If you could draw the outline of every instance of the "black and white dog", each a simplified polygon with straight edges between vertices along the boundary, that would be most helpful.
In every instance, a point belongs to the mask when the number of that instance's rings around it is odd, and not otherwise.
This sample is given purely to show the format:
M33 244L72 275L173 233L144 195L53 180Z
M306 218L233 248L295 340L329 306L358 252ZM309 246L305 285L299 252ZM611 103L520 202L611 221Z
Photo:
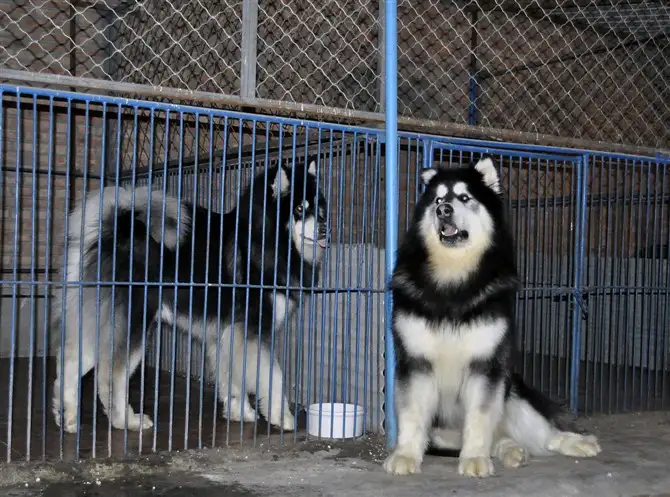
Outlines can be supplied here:
M317 182L316 162L291 168L280 166L258 174L233 210L223 215L144 187L132 191L111 186L89 196L84 205L70 214L65 278L68 283L83 281L94 284L68 287L64 300L56 297L53 308L58 333L64 324L63 351L59 350L57 376L54 386L53 409L56 423L68 432L77 432L79 372L85 374L97 365L98 394L105 411L115 429L143 430L154 426L150 417L136 414L127 399L126 369L129 377L140 363L144 352L141 341L144 329L153 329L159 322L172 333L172 325L204 342L209 367L218 377L219 398L223 403L223 415L235 420L255 421L256 414L242 388L258 397L261 413L272 424L293 431L296 422L283 395L283 376L277 360L270 355L271 326L280 327L296 305L298 292L284 289L301 285L301 278L311 285L312 274L316 274L327 242L327 202ZM259 285L279 288L276 292ZM82 363L79 371L79 343Z
M387 472L400 475L419 472L426 450L455 450L459 458L458 474L477 477L494 474L493 456L509 468L525 464L529 456L556 453L577 457L596 456L601 450L596 437L563 430L559 426L559 406L524 384L521 378L513 372L514 302L519 283L515 263L513 240L505 218L498 171L491 158L484 158L470 167L449 169L428 169L421 173L425 191L418 201L411 226L399 250L391 285L393 297L393 334L397 360L395 375L398 430L397 446L383 464Z

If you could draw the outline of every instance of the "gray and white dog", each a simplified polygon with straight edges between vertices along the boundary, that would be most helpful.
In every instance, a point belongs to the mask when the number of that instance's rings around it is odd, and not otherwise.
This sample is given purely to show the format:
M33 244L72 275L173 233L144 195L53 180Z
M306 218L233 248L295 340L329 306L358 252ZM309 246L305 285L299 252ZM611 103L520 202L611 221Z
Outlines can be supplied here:
M79 378L97 366L98 395L113 428L139 430L153 427L152 420L135 412L128 402L127 380L142 361L142 334L160 323L171 332L173 325L205 343L208 366L217 377L219 398L223 403L223 414L234 420L254 421L257 416L245 393L256 394L261 414L272 424L293 431L296 422L283 393L283 374L276 359L270 356L272 331L282 325L296 306L298 292L285 290L288 286L317 285L310 278L317 274L327 240L327 202L317 182L317 164L313 161L308 165L272 168L257 175L234 209L223 215L144 187L130 190L110 186L88 196L86 203L70 213L65 278L68 283L85 282L85 286L69 285L64 299L56 298L53 307L56 331L65 330L58 356L57 377L54 384L53 413L57 424L69 433L77 432L78 386Z
M393 297L393 336L397 359L395 374L398 444L383 465L388 473L401 475L419 472L425 452L459 456L458 470L461 475L484 477L494 473L493 457L497 457L506 467L517 467L525 463L530 455L562 454L577 457L596 456L601 450L596 436L579 434L561 427L559 406L528 386L514 370L513 350L515 327L514 317L515 297L519 285L512 237L505 218L498 171L491 158L483 158L470 167L449 169L427 169L421 174L425 189L416 206L412 223L399 250L391 285Z

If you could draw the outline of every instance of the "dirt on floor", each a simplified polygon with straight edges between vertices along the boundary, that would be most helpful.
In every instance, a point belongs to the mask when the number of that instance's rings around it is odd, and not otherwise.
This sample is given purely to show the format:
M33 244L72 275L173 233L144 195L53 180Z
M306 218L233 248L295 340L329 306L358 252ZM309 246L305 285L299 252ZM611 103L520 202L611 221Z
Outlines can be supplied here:
M577 459L559 456L532 459L526 467L514 470L497 466L497 476L485 479L468 479L457 474L455 459L426 457L421 474L405 477L394 477L385 474L381 466L386 453L384 439L370 437L353 442L305 442L282 449L262 447L210 449L169 454L157 454L133 460L120 461L102 460L73 463L14 463L0 467L0 495L61 497L92 496L108 497L201 495L209 497L304 496L392 497L449 495L470 496L528 496L559 497L576 495L601 496L670 496L670 413L645 413L593 417L579 420L580 428L597 433L604 451L594 459Z

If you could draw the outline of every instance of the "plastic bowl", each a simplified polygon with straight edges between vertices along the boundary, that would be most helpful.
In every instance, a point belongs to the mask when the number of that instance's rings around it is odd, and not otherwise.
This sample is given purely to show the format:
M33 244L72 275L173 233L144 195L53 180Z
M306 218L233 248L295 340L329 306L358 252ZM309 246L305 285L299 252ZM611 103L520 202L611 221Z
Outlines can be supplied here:
M308 433L316 437L338 439L359 437L363 435L364 427L364 412L362 407L354 404L334 403L329 403L325 402L321 404L311 404L308 409Z

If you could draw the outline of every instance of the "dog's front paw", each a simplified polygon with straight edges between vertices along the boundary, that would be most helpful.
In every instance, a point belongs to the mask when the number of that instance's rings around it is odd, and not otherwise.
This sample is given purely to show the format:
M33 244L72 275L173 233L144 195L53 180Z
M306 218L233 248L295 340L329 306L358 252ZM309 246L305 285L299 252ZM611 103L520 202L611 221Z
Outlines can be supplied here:
M471 477L487 477L494 474L494 468L493 463L490 457L473 457L469 458L465 458L459 459L459 464L458 471L460 475Z
M239 422L243 420L245 422L254 422L257 416L255 411L251 406L245 396L244 402L239 397L231 397L229 404L227 398L224 398L223 402L222 417L229 419L230 421ZM228 412L230 412L229 418L228 416Z
M288 409L284 413L283 419L281 423L276 423L277 426L281 425L284 431L294 431L295 429L296 422L294 417Z
M407 475L421 472L420 467L421 461L413 457L396 452L391 453L384 462L383 466L387 473L397 475Z
M141 431L151 429L153 426L153 422L149 416L145 414L139 415L141 414L130 411L127 418L127 427L129 431ZM112 426L117 429L122 430L126 428L126 418L122 415L118 415L113 418L112 422Z
M65 432L73 434L77 432L78 428L77 417L77 412L65 411L63 415L64 422L62 423L62 427ZM61 419L60 412L54 412L54 420L57 426L61 428Z

